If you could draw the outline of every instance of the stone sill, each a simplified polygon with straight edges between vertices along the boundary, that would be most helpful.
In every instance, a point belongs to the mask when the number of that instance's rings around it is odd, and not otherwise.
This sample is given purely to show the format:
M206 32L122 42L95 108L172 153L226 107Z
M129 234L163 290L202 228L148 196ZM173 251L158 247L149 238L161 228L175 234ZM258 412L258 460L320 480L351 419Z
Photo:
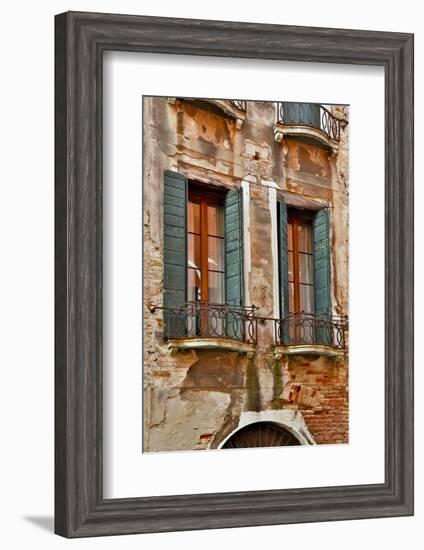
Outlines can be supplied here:
M320 143L336 152L339 146L338 142L328 137L327 134L320 129L309 126L277 123L274 126L274 137L276 142L281 142L284 136L300 136L312 138Z
M345 355L345 351L346 350L323 345L305 345L275 346L274 351L275 354L288 355L314 355L330 357L342 357Z
M179 350L191 349L210 350L233 351L240 353L254 354L255 346L230 338L220 338L207 337L203 338L191 338L169 339L167 344L172 354Z

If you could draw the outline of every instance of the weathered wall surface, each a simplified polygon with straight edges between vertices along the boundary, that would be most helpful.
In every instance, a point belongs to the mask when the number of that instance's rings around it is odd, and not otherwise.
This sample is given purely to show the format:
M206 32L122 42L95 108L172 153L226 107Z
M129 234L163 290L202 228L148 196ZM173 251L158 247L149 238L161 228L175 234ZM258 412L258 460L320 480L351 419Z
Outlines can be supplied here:
M272 201L284 192L286 202L302 200L308 208L329 207L331 212L332 242L333 309L336 314L347 314L348 292L347 127L343 130L338 153L292 136L276 143L273 132L274 110L270 102L247 102L246 117L240 130L235 120L207 102L144 98L144 196L144 447L144 451L159 451L217 448L227 436L236 430L242 414L251 411L260 415L266 411L283 418L287 411L298 411L316 444L348 442L348 356L337 358L275 354L272 324L268 321L259 324L258 346L252 354L218 350L186 350L172 353L163 338L162 302L163 280L163 171L176 170L192 179L225 189L239 188L243 182L249 187L250 251L246 285L250 302L258 307L259 316L273 317L275 310L275 277L278 266L271 244L275 228L272 222ZM347 120L346 107L336 113Z

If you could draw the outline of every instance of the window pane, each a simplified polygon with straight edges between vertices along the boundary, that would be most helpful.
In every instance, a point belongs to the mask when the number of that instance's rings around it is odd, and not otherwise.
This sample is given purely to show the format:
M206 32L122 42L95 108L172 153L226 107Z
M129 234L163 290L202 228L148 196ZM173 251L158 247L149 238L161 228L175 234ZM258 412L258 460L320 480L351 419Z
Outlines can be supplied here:
M200 233L200 204L189 201L188 206L188 232Z
M312 255L299 253L300 267L300 282L303 283L314 284L313 265L313 260Z
M224 274L216 272L210 271L208 272L209 294L209 302L212 303L222 304L225 303L224 288Z
M314 313L314 287L309 285L300 284L300 303L301 311L308 313Z
M294 281L294 274L293 257L293 253L294 252L290 251L288 253L288 280L290 281Z
M288 248L289 250L293 250L293 227L291 223L288 223Z
M312 226L310 225L302 224L298 226L299 230L299 252L305 252L312 253Z
M295 310L294 305L294 283L289 283L289 313L294 313Z
M189 234L188 237L188 267L196 268L200 269L201 261L201 243L200 236Z
M224 207L217 205L208 205L207 208L208 235L224 237Z
M220 238L208 237L208 265L209 269L220 271L224 271L224 240Z
M196 269L188 268L187 273L188 277L187 292L188 301L197 301L201 300L201 277L200 270Z

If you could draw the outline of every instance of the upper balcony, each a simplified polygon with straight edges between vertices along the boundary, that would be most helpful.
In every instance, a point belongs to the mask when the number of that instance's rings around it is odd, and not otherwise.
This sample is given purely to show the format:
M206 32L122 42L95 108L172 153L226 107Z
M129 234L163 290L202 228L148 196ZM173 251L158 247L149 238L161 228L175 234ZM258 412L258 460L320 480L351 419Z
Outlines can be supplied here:
M275 102L275 112L274 135L276 141L280 142L284 136L297 136L309 138L323 145L337 151L340 140L341 129L345 123L345 121L334 116L327 108L319 104L305 103Z

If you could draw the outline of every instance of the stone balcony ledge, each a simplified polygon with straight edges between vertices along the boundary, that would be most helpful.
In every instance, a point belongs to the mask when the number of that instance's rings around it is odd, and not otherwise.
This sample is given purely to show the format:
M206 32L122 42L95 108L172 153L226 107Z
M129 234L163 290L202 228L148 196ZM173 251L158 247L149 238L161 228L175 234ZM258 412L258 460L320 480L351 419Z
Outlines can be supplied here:
M308 138L337 153L339 147L339 143L331 138L322 130L316 127L291 123L287 123L277 122L274 126L274 137L275 141L280 142L282 141L284 137L291 136Z
M252 344L245 343L235 339L227 337L192 337L188 338L168 339L167 344L171 354L175 354L179 350L195 349L196 350L210 350L233 351L240 353L252 354L255 352L256 346Z
M331 357L338 358L343 358L347 350L341 348L337 348L329 346L316 344L301 344L299 345L278 345L274 346L274 355L278 356L287 355L310 355Z

